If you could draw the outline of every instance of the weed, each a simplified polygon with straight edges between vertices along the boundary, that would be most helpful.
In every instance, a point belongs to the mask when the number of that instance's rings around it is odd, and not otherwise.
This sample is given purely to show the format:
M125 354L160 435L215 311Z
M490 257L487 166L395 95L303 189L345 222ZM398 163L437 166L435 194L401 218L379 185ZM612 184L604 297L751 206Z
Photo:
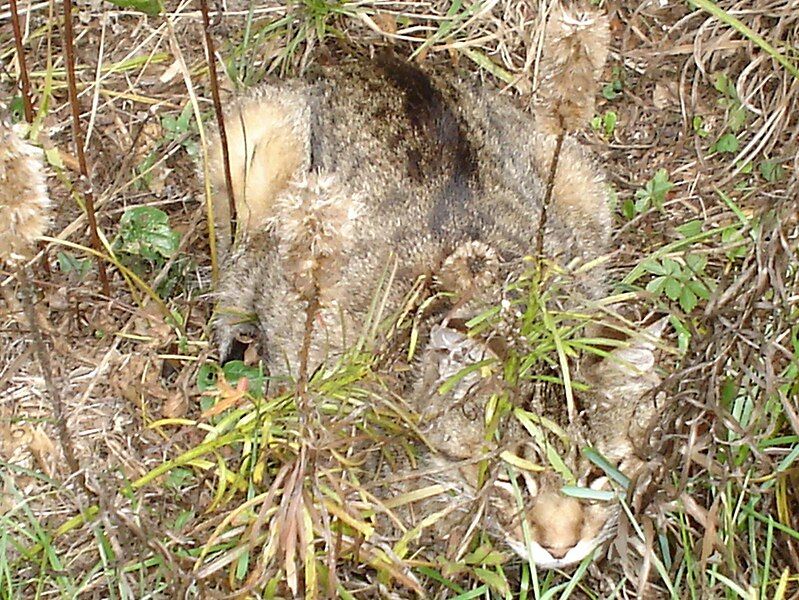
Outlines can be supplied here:
M79 259L71 253L64 251L58 251L57 256L58 264L62 272L69 275L80 281L84 279L91 269L91 263L90 259Z
M779 161L771 160L763 160L758 165L758 169L760 174L767 182L772 183L782 180L785 176L785 170Z
M712 290L703 279L707 260L707 255L687 254L680 260L669 258L647 261L643 264L644 270L656 276L647 284L646 289L657 297L664 293L671 301L677 301L684 312L691 313L697 305L700 300L709 300Z
M667 195L675 185L669 179L668 173L665 169L661 168L655 174L643 187L635 192L635 201L629 198L624 201L622 205L622 213L626 218L631 219L636 215L644 213L652 207L662 212Z
M593 130L602 133L605 138L612 139L618 119L617 114L615 111L610 110L605 112L603 116L595 115L591 121L591 126Z
M163 265L164 260L172 257L177 251L180 239L180 235L169 226L169 219L167 214L158 208L147 206L136 206L125 211L120 221L118 235L114 243L114 247L117 252L141 258L155 265Z
M606 100L611 101L615 100L620 97L624 88L624 84L623 82L624 76L622 68L618 66L612 66L612 80L603 86L601 91L602 95Z
M726 74L722 72L715 75L714 84L715 89L723 96L718 101L719 105L728 111L727 127L734 133L739 132L746 122L747 118L747 113L739 97L734 84Z
M160 0L110 0L111 4L115 5L121 8L129 8L146 14L152 16L158 16L163 10L163 6Z
M165 298L173 294L184 279L185 274L192 264L190 258L177 256L181 235L170 227L168 215L160 209L149 206L136 206L125 211L120 221L118 234L114 241L112 247L120 262L138 276L143 277L164 267L167 260L172 260L168 275L161 279L156 291L160 297Z
M168 114L161 117L161 124L164 134L164 142L172 142L179 143L193 160L197 160L199 156L199 149L197 141L197 126L193 122L194 115L191 103L187 103L178 117Z
M695 115L692 119L692 127L695 134L701 138L705 138L709 136L709 131L705 127L704 120L700 115Z
M712 153L733 154L738 151L740 143L736 135L732 133L725 133L715 142L711 146L709 150Z
M228 361L221 367L215 363L207 362L198 370L197 381L198 389L205 394L201 407L204 411L210 409L213 404L214 392L218 392L217 386L220 380L237 387L240 381L245 380L247 393L255 399L263 399L265 391L266 378L261 366L248 366L242 361Z

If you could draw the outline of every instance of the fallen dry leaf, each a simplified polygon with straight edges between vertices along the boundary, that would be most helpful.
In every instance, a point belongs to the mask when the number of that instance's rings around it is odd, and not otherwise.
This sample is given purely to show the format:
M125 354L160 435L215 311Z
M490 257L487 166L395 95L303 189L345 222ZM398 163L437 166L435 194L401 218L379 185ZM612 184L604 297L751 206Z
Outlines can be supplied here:
M165 418L180 418L186 415L188 408L188 400L185 394L181 391L176 391L169 396L162 406L162 416Z
M55 470L56 450L55 445L41 427L31 428L31 438L28 444L28 447L36 462L44 473L50 477L53 477Z

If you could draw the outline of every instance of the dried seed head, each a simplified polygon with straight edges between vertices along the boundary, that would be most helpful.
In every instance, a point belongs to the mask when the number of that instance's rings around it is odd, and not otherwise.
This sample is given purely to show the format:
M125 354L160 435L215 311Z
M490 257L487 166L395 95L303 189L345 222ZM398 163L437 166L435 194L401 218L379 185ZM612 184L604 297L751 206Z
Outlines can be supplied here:
M296 292L306 299L317 294L320 305L324 306L336 298L346 262L347 251L352 243L353 231L361 206L359 201L341 193L332 177L319 174L310 174L301 180L290 183L287 190L276 199L274 217L270 220L279 241L279 252L288 277Z
M41 151L20 138L9 124L0 119L0 262L12 262L23 258L29 251L35 240L44 233L49 223L50 202L47 191Z
M607 58L610 36L608 17L595 10L577 5L567 7L558 2L553 8L546 27L544 49L541 61L541 81L539 92L541 107L539 117L544 130L553 134L579 129L589 122L594 113L597 83Z
M445 291L452 292L459 296L467 292L487 288L492 284L499 269L499 256L493 248L479 241L469 241L458 246L446 259L442 265L436 277L438 286Z

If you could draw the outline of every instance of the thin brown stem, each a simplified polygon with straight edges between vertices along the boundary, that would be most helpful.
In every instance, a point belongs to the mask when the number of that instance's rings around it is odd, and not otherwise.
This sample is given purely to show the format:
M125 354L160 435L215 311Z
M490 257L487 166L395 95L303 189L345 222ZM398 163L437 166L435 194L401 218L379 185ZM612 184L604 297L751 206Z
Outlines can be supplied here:
M16 0L10 0L11 19L15 43L20 75L21 88L24 112L25 118L28 123L32 123L34 114L33 111L29 78L27 70L22 34Z
M35 353L37 357L45 384L52 403L55 421L67 465L73 474L78 473L80 468L69 433L62 399L54 380L49 354L36 319L32 287L26 272L26 267L23 265L17 270L21 288L23 309L29 324Z
M565 130L561 127L556 139L555 147L546 184L545 193L542 203L537 237L536 242L536 256L540 263L544 256L544 246L545 230L547 222L547 215L553 192L562 145L565 137Z
M94 203L93 193L84 151L84 144L80 120L80 112L76 86L75 65L73 41L72 14L72 7L71 0L63 0L64 20L64 51L67 70L69 100L72 114L72 127L78 161L81 174L87 185L85 196L85 208L89 225L92 247L100 254L103 250L98 233ZM108 278L103 260L98 256L96 260L98 268L103 294L109 297L110 291Z
M236 225L236 214L235 201L230 166L229 151L219 91L214 48L211 30L207 0L200 0L200 6L203 19L205 44L210 77L210 85L222 150L225 179L227 191L231 239L235 239Z
M299 405L300 419L302 419L306 416L308 407L306 405L307 389L309 377L308 372L308 364L313 331L314 320L320 308L318 289L314 289L314 292L308 300L308 305L306 309L306 320L303 335L302 345L299 356L299 368L297 384L297 392Z

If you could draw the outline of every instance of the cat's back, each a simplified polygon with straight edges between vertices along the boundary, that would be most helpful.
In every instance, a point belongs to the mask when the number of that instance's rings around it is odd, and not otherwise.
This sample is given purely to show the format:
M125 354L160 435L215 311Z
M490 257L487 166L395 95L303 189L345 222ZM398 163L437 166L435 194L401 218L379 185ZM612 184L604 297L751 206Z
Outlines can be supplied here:
M298 262L274 252L280 244L313 232L287 225L286 208L304 206L309 210L295 223L319 221L318 231L335 228L341 257L335 295L338 306L357 323L371 304L380 276L395 265L396 275L387 308L395 308L418 277L442 281L442 270L451 270L458 286L471 277L495 287L522 267L522 258L535 253L546 176L555 142L537 131L532 118L490 87L462 81L453 73L438 76L386 54L371 60L359 59L316 70L303 79L268 83L236 102L225 117L240 241L227 263L232 268L221 285L221 296L230 296L239 311L255 312L262 325L290 302L291 292L279 273L292 271ZM547 255L565 263L573 258L592 259L606 252L610 228L607 204L599 173L577 142L565 143L548 213L544 247ZM211 149L211 181L223 237L229 230L221 144L217 139ZM494 265L490 278L470 271L474 265L482 270L485 259ZM340 206L341 223L330 223L331 212L321 206ZM598 276L587 285L594 293L602 287ZM281 337L292 338L296 327Z

